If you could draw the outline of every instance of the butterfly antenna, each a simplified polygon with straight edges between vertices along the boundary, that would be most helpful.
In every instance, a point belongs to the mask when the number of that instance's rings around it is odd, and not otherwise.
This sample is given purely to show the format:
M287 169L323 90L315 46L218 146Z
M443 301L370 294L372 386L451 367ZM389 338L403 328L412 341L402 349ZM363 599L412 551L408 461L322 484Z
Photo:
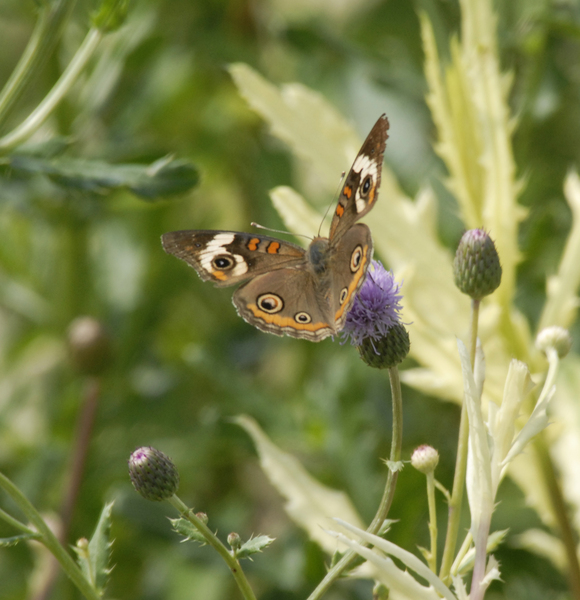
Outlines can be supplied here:
M317 236L320 237L320 232L323 224L329 212L330 208L334 205L336 197L338 197L339 193L345 178L345 171L343 171L339 180L338 186L335 192L332 202L328 205L319 228Z
M256 228L274 233L276 233L286 235L293 235L299 237L304 237L308 239L312 239L308 236L304 234L295 234L287 231L274 229L267 227L264 226L255 222L251 222L251 226Z

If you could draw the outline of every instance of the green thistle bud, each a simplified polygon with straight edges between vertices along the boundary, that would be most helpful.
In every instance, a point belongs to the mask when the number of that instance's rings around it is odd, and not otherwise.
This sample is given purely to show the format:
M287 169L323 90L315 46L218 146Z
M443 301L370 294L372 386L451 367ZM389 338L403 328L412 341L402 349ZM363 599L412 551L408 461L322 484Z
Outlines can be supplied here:
M80 373L87 375L98 375L111 363L111 343L109 335L99 321L91 317L84 316L76 319L70 324L68 331L68 343L71 360Z
M207 524L209 520L207 514L203 512L198 512L197 514L196 512L196 517L205 524L207 525Z
M495 291L501 282L502 270L497 251L493 242L486 232L481 229L474 229L465 232L460 241L454 260L454 278L456 286L463 292L475 300L479 300Z
M557 352L560 359L564 358L570 350L572 345L572 339L569 332L564 328L557 326L551 326L541 330L536 339L536 347L546 354L549 348L554 348Z
M242 544L241 538L240 538L239 534L235 532L231 532L227 537L227 541L230 546L234 552L234 553L238 550L239 550Z
M411 457L411 465L420 472L426 475L434 471L439 461L439 455L436 449L428 445L421 445L415 449Z
M375 339L368 337L363 339L362 343L358 347L359 353L363 361L370 366L381 369L394 367L400 363L408 354L410 347L410 342L408 333L402 324L395 324L390 328L386 334L379 338Z
M142 447L133 452L129 460L129 474L134 487L145 499L153 501L161 501L174 495L179 485L179 475L174 465L168 456L152 447Z

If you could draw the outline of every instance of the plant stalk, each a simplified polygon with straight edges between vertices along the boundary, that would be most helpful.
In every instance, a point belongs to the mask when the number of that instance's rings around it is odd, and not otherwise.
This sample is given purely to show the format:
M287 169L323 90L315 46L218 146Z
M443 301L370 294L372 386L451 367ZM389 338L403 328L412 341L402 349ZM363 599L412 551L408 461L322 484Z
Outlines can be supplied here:
M399 462L401 458L403 417L402 410L402 396L399 373L397 367L391 367L389 372L392 400L392 436L390 456L389 460L391 464ZM394 495L399 471L390 467L385 487L376 515L367 529L367 533L377 534L387 517ZM328 573L306 600L317 600L323 596L333 583L349 566L358 554L353 550L348 550L344 555Z

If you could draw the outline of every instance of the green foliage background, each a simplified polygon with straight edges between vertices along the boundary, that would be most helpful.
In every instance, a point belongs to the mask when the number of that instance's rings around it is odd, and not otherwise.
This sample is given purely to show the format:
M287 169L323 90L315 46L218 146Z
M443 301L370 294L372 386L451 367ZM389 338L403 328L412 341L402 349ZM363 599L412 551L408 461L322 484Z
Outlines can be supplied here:
M429 13L442 49L457 31L459 12L454 0L320 2L221 0L160 2L147 0L131 4L126 25L105 39L89 69L43 129L44 140L58 138L64 156L118 163L150 163L168 154L194 162L201 174L200 185L178 196L147 202L126 190L84 190L38 173L24 173L3 162L0 183L0 468L47 514L58 511L67 479L76 422L86 381L71 367L66 350L67 327L79 314L100 318L112 336L114 361L106 373L86 470L75 510L70 541L91 534L104 502L113 500L113 570L106 596L113 598L236 598L238 593L225 567L211 550L177 542L165 516L175 516L167 505L146 503L131 488L125 463L133 449L152 444L172 457L181 473L180 498L209 515L210 525L224 539L231 530L241 535L268 534L278 540L245 567L260 599L304 599L324 574L326 557L284 516L283 502L261 473L249 438L227 418L242 413L253 415L278 445L297 455L322 483L347 491L366 520L372 517L384 484L390 434L390 406L387 376L364 367L353 348L327 340L319 344L261 334L236 316L229 290L216 290L160 248L160 234L177 228L248 229L251 220L276 228L282 225L267 196L272 187L301 181L293 159L239 95L226 69L231 62L245 61L275 83L297 81L319 91L356 124L362 138L383 111L389 115L392 130L385 157L410 195L429 183L441 201L440 235L452 249L462 234L453 199L444 187L445 170L431 148L433 126L426 106L418 10ZM498 5L502 65L515 73L511 104L520 121L513 141L519 173L528 182L520 200L531 212L521 232L522 261L518 279L519 305L533 324L542 306L546 276L555 271L571 218L561 190L565 175L580 155L579 9L575 2L522 1ZM405 389L404 457L422 442L437 447L441 455L439 479L450 487L459 410ZM491 587L489 598L564 598L565 580L550 564L507 543L498 553L506 577ZM20 122L48 91L85 35L93 3L79 0L54 52L3 128L3 134ZM401 475L391 517L398 520L390 539L411 550L429 542L423 477L407 467ZM0 5L0 81L5 82L21 55L35 22L35 2L6 0ZM29 584L40 568L38 551L23 545L0 550L0 597L13 600L29 597ZM512 534L540 524L513 483L505 481L493 529L509 527ZM339 582L327 598L340 599L369 598L369 582ZM61 578L52 597L75 598L77 593ZM334 199L312 198L322 208ZM13 534L0 523L0 536Z

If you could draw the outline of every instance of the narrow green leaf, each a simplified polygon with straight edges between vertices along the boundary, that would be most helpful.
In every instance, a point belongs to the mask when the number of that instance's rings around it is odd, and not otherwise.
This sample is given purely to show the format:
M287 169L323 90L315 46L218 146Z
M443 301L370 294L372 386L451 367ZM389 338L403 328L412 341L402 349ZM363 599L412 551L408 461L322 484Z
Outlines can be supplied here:
M0 538L0 547L9 547L14 546L23 541L34 539L39 539L41 536L38 534L32 533L30 534L21 534L14 536L6 538Z
M124 188L147 200L153 200L163 197L186 192L199 182L199 174L197 169L190 161L178 160L167 157L160 159L149 165L129 164L114 165L105 162L65 157L45 158L22 155L12 155L6 159L8 164L13 170L25 173L39 173L47 176L64 187L77 189L105 194L114 190Z

